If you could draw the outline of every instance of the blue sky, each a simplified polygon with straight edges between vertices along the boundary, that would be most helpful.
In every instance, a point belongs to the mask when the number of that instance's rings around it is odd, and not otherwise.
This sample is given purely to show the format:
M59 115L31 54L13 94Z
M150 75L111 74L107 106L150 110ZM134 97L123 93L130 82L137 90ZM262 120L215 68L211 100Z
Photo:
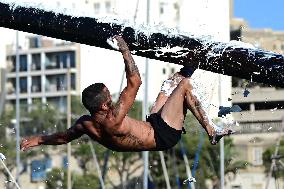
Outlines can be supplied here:
M234 0L234 16L237 17L243 18L247 20L251 28L271 28L275 30L282 31L284 31L284 0Z

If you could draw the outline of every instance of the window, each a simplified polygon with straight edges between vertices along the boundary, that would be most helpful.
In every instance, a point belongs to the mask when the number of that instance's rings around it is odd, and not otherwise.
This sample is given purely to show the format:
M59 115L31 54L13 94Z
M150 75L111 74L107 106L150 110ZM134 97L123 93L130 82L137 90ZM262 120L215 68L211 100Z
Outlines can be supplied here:
M281 45L281 50L284 50L284 44Z
M73 72L71 75L71 88L72 90L76 90L76 76Z
M25 77L21 78L20 78L19 82L20 80L19 84L20 82L20 93L27 93L27 78Z
M180 8L178 3L174 3L173 7L174 5L175 15L175 19L176 21L180 20Z
M32 59L31 70L40 70L41 68L41 58L40 54L32 54Z
M75 52L71 51L67 51L65 52L51 53L47 53L46 56L46 69L58 69L67 68L67 64L69 60L70 61L70 65L73 69L76 65L75 66L75 61L76 57Z
M266 102L255 102L255 110L271 110L284 109L284 101L270 101Z
M253 184L252 187L252 189L262 189L263 187L263 185L261 184Z
M95 14L98 14L100 11L100 3L94 3L94 10Z
M232 189L241 189L241 186L239 185L236 185L232 186Z
M50 171L52 166L52 160L48 158L47 159L39 160L33 160L31 163L31 181L34 182L42 181L46 179L47 177L47 171Z
M252 155L253 159L252 162L253 160L252 164L256 166L262 165L263 163L262 157L263 149L260 147L254 147L252 151L253 154Z
M166 69L164 67L162 70L163 75L164 74L166 74Z
M27 71L27 56L25 55L20 55L20 61L19 59L20 63L20 71Z
M165 10L165 8L166 4L164 3L160 3L160 14L164 14Z
M240 103L234 104L233 102L233 105L238 105L242 110L243 111L249 111L250 109L250 103Z
M32 84L31 91L34 92L41 92L41 77L39 76L33 76L32 79Z
M275 43L273 46L273 50L277 50L277 45Z
M68 160L67 156L64 156L62 159L62 167L66 169L68 168Z
M53 92L62 91L66 91L66 74L60 74L56 75L50 75L46 76L46 84L45 88L47 92Z
M106 1L105 3L105 7L106 13L111 13L111 2L110 1Z

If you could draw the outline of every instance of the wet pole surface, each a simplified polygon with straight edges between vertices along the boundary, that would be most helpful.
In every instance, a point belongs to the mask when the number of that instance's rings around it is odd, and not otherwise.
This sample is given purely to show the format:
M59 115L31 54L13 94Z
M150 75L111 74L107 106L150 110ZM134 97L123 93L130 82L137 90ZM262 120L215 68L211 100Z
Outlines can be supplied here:
M122 35L133 54L149 58L192 67L214 72L246 79L257 82L264 83L280 87L284 87L284 59L283 55L249 47L241 43L225 43L213 41L207 37L198 37L181 35L176 33L172 35L171 30L147 30L138 27L125 25L114 20L114 22L105 22L95 18L87 17L77 17L31 7L19 6L13 6L0 0L0 27L3 27L17 30L51 37L80 43L108 49L112 49L105 40L115 35Z

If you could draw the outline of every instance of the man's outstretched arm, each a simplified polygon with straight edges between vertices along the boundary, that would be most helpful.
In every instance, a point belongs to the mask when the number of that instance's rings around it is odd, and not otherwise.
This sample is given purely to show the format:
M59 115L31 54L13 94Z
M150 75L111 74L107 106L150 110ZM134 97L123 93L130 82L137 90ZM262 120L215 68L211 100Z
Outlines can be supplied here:
M41 145L58 145L65 144L80 137L85 133L84 130L83 125L82 127L81 123L76 123L76 124L65 131L63 132L59 132L49 135L37 136L33 136L28 138L24 138L21 143L21 150L25 151L26 150L32 147L35 147Z
M123 90L120 95L119 100L116 105L115 107L115 111L114 111L116 118L117 123L121 122L133 104L140 86L142 83L139 71L137 66L126 43L121 36L116 36L112 38L114 39L112 40L116 40L117 44L116 44L119 51L122 53L125 65L125 69L127 81L127 85Z

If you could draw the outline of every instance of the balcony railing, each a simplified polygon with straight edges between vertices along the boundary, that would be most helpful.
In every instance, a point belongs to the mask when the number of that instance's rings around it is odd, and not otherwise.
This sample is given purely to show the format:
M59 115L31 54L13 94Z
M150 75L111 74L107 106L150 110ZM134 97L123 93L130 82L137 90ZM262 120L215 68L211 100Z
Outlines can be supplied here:
M234 129L236 132L237 130L237 134L250 133L259 133L276 132L280 132L282 128L283 127L281 122L264 122L262 123L240 123L239 126L235 126Z

